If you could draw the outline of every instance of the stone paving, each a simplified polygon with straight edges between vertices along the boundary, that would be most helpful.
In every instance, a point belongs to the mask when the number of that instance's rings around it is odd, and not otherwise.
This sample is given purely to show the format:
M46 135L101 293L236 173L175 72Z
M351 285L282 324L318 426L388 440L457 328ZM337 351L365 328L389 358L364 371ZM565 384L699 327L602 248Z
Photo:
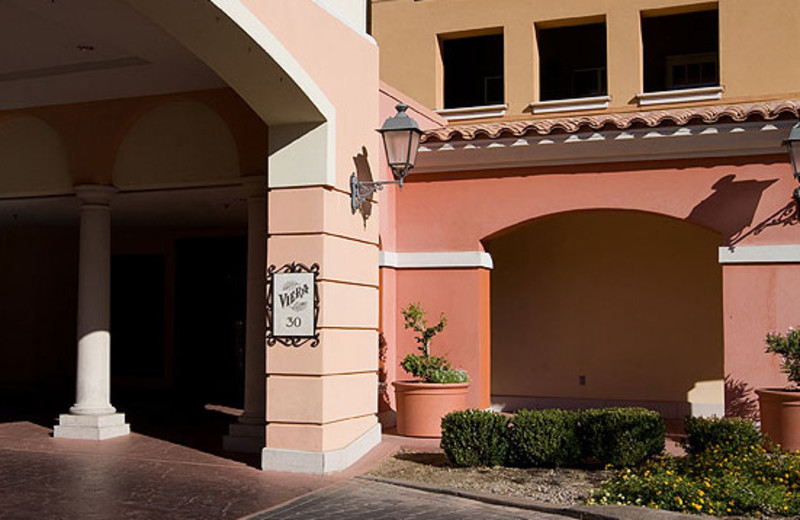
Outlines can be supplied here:
M248 520L313 520L317 519L336 520L411 520L415 519L442 520L566 520L563 516L487 504L463 498L436 494L362 479L354 479L296 500L292 502L248 518Z
M136 433L123 437L100 442L52 439L51 429L26 422L0 423L0 520L116 520L120 519L233 520L255 513L342 481L342 477L328 477L266 472L239 462Z

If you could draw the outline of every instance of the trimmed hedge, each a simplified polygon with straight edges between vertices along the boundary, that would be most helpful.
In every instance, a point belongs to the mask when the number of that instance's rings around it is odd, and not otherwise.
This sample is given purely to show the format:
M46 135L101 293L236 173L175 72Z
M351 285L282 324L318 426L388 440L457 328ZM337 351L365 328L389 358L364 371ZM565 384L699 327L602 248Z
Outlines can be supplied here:
M705 452L714 447L718 447L722 451L726 453L738 453L743 452L752 447L762 446L764 440L761 434L753 423L739 418L715 418L685 417L685 428L687 437L684 443L684 448L688 454L697 455Z
M577 411L553 410L520 411L510 420L506 416L488 411L472 410L453 412L443 418L441 446L450 461L459 466L479 466L512 465L523 467L575 467L585 463L621 466L634 466L662 453L664 449L665 427L659 413L639 408L608 408L604 409Z
M441 420L442 431L441 446L449 460L457 466L489 466L504 465L508 457L508 440L509 418L497 413L479 410L467 410L449 413Z
M579 413L574 411L553 409L533 411L523 410L514 415L509 433L510 459L511 465L522 467L569 467L579 465L583 458L581 443L578 434Z
M599 463L617 466L635 466L663 452L665 445L665 426L660 414L641 408L605 408L607 409L586 410L581 413L580 434L586 456L596 459Z

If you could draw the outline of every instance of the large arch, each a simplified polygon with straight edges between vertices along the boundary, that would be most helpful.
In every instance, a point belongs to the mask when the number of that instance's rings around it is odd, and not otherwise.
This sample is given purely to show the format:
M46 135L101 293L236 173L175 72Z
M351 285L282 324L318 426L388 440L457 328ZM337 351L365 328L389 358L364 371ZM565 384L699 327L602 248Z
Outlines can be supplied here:
M174 101L162 104L141 116L128 131L119 149L113 171L112 182L119 190L143 189L230 184L239 183L240 169L236 143L227 123L215 112L201 103L189 101Z
M716 256L723 237L718 232L678 219L648 212L600 209L557 213L531 220L489 237L483 242L495 262L491 277L492 395L494 405L508 409L524 407L580 407L622 404L640 404L659 410L664 416L677 418L687 414L724 414L724 375L722 299L722 272Z
M66 150L61 138L55 129L44 121L34 116L19 115L0 122L0 197L18 197L43 196L67 194L72 192L72 179L70 175Z

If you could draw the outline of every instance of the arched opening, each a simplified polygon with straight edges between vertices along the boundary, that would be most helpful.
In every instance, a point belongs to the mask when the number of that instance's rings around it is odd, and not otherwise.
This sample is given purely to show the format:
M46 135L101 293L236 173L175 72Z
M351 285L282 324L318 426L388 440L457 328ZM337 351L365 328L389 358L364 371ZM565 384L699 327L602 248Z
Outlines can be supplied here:
M634 211L593 210L562 213L535 219L484 241L496 265L491 277L492 399L495 406L507 409L555 407L579 408L614 405L641 405L654 409L671 419L691 415L724 414L722 300L721 269L716 256L722 239L717 232L670 217Z
M243 409L249 222L259 221L262 259L259 268L263 274L266 234L264 196L268 156L268 123L284 129L279 135L296 142L326 121L293 79L297 76L282 69L293 57L270 58L262 45L243 50L253 39L213 5L174 1L166 8L157 4L106 0L79 4L11 1L0 6L3 34L29 45L30 53L0 52L0 249L0 307L3 311L0 389L3 393L0 421L27 419L51 428L53 419L76 405L76 340L100 332L111 336L110 376L114 405L138 430L219 453L232 414L227 413L212 425L214 438L206 436L173 405L173 395L194 406L217 405L217 409ZM85 206L103 206L111 239L104 253L110 258L109 325L85 334L75 328L79 308L80 234ZM110 196L103 201L81 199L76 186L102 186ZM261 377L261 442L263 448L264 353L257 367ZM248 181L254 178L257 204L252 212ZM317 156L326 157L324 145Z

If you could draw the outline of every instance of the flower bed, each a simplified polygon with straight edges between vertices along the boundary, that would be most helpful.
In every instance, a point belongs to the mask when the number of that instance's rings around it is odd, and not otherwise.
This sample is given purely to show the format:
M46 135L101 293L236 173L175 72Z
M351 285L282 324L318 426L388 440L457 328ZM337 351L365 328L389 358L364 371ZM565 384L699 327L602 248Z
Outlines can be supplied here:
M800 516L800 454L783 452L765 442L752 423L734 419L715 420L691 418L687 420L687 457L668 457L648 462L638 468L621 470L611 479L605 482L593 496L591 502L601 504L638 505L687 513L701 513L719 516L736 515L765 516Z

